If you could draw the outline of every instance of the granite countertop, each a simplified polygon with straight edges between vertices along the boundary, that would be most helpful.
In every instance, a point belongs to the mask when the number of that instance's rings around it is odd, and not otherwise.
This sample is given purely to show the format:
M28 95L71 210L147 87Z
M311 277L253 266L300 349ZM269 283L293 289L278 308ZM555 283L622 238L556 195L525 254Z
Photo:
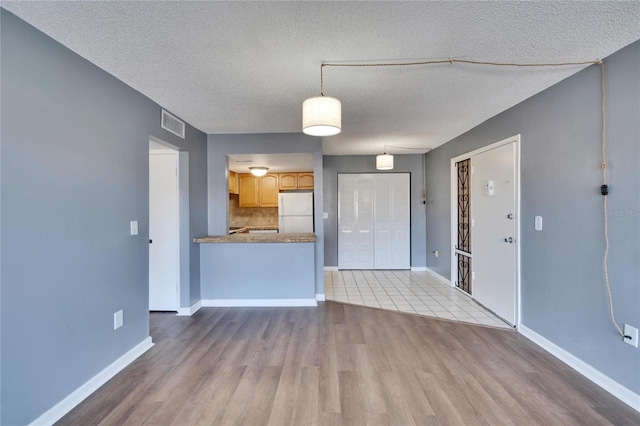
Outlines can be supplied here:
M300 243L315 242L316 238L315 233L281 233L259 234L238 233L234 234L221 236L206 236L195 238L193 242L200 243Z
M229 233L232 234L242 233L246 233L250 231L251 230L278 230L280 226L274 225L276 226L261 225L257 225L255 226L251 226L235 227L235 229L230 229Z

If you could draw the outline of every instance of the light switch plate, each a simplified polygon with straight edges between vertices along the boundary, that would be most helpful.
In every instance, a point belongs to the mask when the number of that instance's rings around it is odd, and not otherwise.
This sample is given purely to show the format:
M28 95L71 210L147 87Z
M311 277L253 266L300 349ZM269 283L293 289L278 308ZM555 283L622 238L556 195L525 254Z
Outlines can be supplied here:
M130 221L130 231L131 235L138 235L138 222L136 221Z
M115 330L123 326L123 310L120 310L114 313L114 330Z
M328 212L324 212L323 214L323 218L326 219L330 218L329 217L329 216Z

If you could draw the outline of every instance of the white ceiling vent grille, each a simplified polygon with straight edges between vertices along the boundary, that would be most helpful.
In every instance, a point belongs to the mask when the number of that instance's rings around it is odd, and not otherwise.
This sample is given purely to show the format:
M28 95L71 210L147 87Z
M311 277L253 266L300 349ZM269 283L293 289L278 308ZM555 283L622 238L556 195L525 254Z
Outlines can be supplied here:
M161 127L166 130L178 136L183 139L185 138L185 123L173 115L169 113L163 109L162 112L161 123Z

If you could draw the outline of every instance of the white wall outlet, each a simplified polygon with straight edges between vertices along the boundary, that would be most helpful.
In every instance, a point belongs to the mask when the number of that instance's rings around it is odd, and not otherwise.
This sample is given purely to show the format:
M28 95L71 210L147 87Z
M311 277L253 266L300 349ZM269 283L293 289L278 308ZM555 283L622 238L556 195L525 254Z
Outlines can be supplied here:
M638 329L631 326L625 323L623 332L625 336L630 336L631 338L632 339L624 338L625 343L629 344L637 348L638 348Z
M114 330L115 330L123 326L123 310L120 310L114 313Z
M535 216L534 226L536 231L541 231L542 229L543 224L543 220L541 216Z
M130 221L130 231L131 235L138 235L138 222L136 221Z
M323 219L328 219L329 217L329 216L328 212L324 212L323 215Z
M432 251L432 252L437 259L439 256L439 251L437 250L436 250Z

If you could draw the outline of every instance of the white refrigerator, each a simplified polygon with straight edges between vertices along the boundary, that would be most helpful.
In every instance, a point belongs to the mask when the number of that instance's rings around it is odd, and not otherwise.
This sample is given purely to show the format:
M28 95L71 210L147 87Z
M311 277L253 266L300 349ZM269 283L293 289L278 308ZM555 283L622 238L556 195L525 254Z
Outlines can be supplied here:
M280 193L278 205L279 225L279 233L311 233L314 231L313 214L313 192L292 192L290 193Z

